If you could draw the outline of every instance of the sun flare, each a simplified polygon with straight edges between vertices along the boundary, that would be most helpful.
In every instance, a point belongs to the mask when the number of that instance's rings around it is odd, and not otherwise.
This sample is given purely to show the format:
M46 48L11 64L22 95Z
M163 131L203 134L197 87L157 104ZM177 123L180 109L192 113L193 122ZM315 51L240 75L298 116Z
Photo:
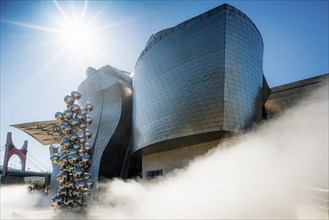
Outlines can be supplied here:
M107 42L100 37L105 35L104 31L114 26L112 25L100 25L101 16L104 11L104 8L98 11L88 14L88 1L58 1L53 0L52 2L55 10L45 11L49 19L45 18L45 22L43 25L24 23L13 21L6 21L9 23L49 34L48 37L48 41L41 44L41 45L52 46L58 51L49 61L45 66L48 66L60 57L65 57L70 61L80 65L83 61L90 60L91 56L95 57L96 56L107 57L102 51L102 43ZM106 38L108 41L108 36Z
M71 50L75 51L76 52L88 51L92 45L97 43L97 41L93 34L93 30L85 24L78 22L80 23L71 23L61 30L62 34L62 36L61 40L71 48Z

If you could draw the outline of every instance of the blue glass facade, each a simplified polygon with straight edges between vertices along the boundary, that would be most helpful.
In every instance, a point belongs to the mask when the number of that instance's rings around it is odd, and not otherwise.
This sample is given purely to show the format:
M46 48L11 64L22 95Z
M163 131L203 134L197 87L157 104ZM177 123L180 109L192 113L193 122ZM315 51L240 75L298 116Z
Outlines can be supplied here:
M263 75L262 70L263 43L262 38L253 22L240 11L229 5L225 4L220 6L171 28L161 31L150 38L144 50L139 57L135 67L133 85L134 90L133 99L133 145L134 151L159 143L180 138L225 131L234 132L246 127L256 120L261 118L262 104L261 100L262 80Z

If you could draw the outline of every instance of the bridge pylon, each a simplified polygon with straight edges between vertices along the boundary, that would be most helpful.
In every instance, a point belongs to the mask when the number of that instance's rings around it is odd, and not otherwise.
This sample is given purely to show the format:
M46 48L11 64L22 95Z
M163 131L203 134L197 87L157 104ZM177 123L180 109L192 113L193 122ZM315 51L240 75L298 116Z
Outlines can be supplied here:
M28 142L29 141L25 140L23 145L21 149L17 149L13 143L12 138L12 134L11 132L7 132L7 138L5 147L4 164L3 162L2 176L6 176L6 172L8 171L8 164L9 160L13 155L17 155L20 158L22 166L22 171L25 171L26 165L27 152Z

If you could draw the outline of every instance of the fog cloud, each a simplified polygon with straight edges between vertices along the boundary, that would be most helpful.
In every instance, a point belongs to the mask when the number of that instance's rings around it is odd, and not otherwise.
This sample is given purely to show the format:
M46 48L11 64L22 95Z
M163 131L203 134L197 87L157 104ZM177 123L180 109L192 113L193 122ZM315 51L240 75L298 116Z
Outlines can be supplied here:
M261 125L254 130L224 143L206 154L191 161L187 167L175 170L167 175L150 181L140 180L129 180L125 181L118 179L103 184L105 189L98 194L98 201L90 202L88 218L93 219L101 218L105 219L120 218L180 219L178 218L199 219L275 219L279 218L290 219L308 219L317 216L323 218L329 218L325 211L314 212L306 199L315 190L310 190L309 187L328 189L328 87L320 90L307 99L277 118ZM32 208L33 204L27 201L38 201L33 198L29 197L16 203L15 201L29 194L20 187L15 188L1 187L1 218L18 218L11 213L16 213L19 206L19 213L31 214L23 211L27 208ZM41 213L38 218L54 218L54 213L50 211L41 211L35 208L34 213Z

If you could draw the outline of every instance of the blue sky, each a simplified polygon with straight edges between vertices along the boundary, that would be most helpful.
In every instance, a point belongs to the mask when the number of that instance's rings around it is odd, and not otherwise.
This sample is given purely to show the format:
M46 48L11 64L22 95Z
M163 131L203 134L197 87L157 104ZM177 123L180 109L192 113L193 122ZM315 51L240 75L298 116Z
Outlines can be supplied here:
M97 69L108 64L120 69L131 72L140 53L143 49L150 35L166 28L174 26L192 17L225 3L225 1L92 1L86 3L82 1L29 1L1 0L1 7L1 146L5 145L6 132L10 130L13 134L13 140L17 147L21 147L24 140L29 140L29 153L40 159L45 167L50 167L48 150L47 146L42 146L31 137L8 125L21 123L54 119L55 112L64 110L65 106L63 99L65 95L76 89L85 78L85 70L89 65ZM253 20L262 35L264 43L264 72L270 86L275 86L329 72L328 61L329 46L328 25L328 1L226 1L241 10ZM68 36L64 27L74 20L79 20L82 25L90 23L87 30L89 39L73 38ZM28 162L27 166L34 170L36 166ZM1 151L1 165L3 157Z

